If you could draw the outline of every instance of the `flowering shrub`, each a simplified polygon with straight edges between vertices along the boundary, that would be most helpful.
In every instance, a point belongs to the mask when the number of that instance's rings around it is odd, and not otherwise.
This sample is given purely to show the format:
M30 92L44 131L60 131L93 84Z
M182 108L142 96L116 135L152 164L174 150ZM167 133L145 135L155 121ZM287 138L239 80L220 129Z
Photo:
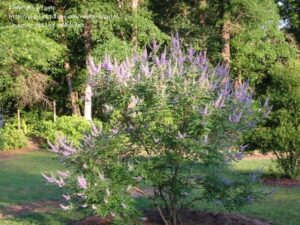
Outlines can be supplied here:
M226 67L219 64L215 69L210 69L204 53L196 53L191 46L186 52L182 50L178 38L172 38L172 46L169 50L165 49L159 54L159 48L154 41L151 54L145 50L141 55L137 54L120 64L106 56L103 62L96 66L90 57L89 68L91 74L98 74L94 83L97 101L107 119L102 132L94 131L95 138L87 137L81 148L76 150L61 142L60 146L52 146L54 151L65 156L67 161L76 168L75 173L68 186L74 188L75 193L84 196L79 201L81 205L86 205L102 216L112 214L124 224L134 215L134 205L128 192L133 189L143 192L140 188L141 184L153 187L153 195L147 196L158 209L163 219L174 225L179 223L179 212L199 200L216 200L231 209L236 206L252 201L256 197L257 193L253 186L254 180L250 175L247 181L235 180L231 177L226 176L225 170L232 161L240 159L246 146L234 146L242 132L256 123L259 113L252 109L252 94L248 89L248 82L235 86ZM52 181L61 184L60 180L47 177ZM268 113L267 105L261 112Z

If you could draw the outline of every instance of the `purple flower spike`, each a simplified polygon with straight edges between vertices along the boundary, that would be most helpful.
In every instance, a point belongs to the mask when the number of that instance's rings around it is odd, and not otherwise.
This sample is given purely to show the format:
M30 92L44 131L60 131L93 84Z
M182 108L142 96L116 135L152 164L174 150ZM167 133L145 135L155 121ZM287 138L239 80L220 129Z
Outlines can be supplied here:
M58 141L60 145L62 150L61 149L61 153L65 156L68 156L76 153L77 151L73 146L69 145L68 146L65 142L65 139L63 138L58 138Z
M62 209L66 211L71 209L71 206L66 206L62 204L60 204L60 206Z
M180 41L178 33L177 33L175 37L173 35L171 40L173 49L177 52L180 50Z
M70 177L70 175L69 171L57 171L59 175L60 176L64 178L66 178Z
M148 62L147 61L146 64L142 64L141 67L141 71L147 78L150 74Z
M171 63L168 65L168 72L167 70L168 76L168 77L172 77L174 74L173 69Z
M154 53L155 51L155 54L160 47L160 45L158 45L156 40L154 39L152 42L152 47L151 47Z
M166 47L161 55L160 60L161 65L167 65L168 61L166 59Z
M52 175L51 177L44 175L46 174L41 173L42 176L46 179L48 183L54 183L54 178Z
M94 137L95 135L95 137L100 135L101 131L101 129L98 129L94 123L92 126L92 128L91 132Z
M54 177L54 183L55 183L60 187L61 187L65 186L65 182L64 182L63 178L59 177L61 178L57 179Z
M188 58L191 64L193 62L195 51L193 47L191 46L190 46L187 51L188 51Z
M112 63L110 57L106 54L102 64L102 68L106 70L111 72L111 70L112 72L114 68Z
M90 75L94 76L98 74L100 72L101 68L101 61L97 67L95 64L93 58L91 55L88 55L87 60L87 68L89 72Z
M49 140L47 141L49 146L50 146L50 151L54 152L55 153L59 153L59 147L57 145L53 145Z
M216 75L219 77L223 77L228 76L229 72L229 67L225 65L219 64L218 64L215 70Z
M79 187L83 189L87 189L87 182L85 178L81 175L82 176L77 176L77 179Z
M185 57L183 55L181 51L180 51L178 55L178 64L179 66L183 66L183 65L185 61Z
M221 104L223 99L223 95L224 94L220 93L217 99L214 104L216 108L220 108L221 106Z
M229 115L229 121L234 123L238 123L240 120L243 113L242 111L240 112L234 112L234 113Z
M71 199L70 195L65 195L63 194L64 199L68 201Z
M146 48L145 48L142 55L142 59L143 61L147 61L148 57L148 53Z
M133 96L131 96L131 101L128 106L128 109L133 109L134 108L139 104L141 100L137 97Z
M249 145L250 144L245 144L247 145L241 145L240 147L240 151L245 151L245 149L247 149Z

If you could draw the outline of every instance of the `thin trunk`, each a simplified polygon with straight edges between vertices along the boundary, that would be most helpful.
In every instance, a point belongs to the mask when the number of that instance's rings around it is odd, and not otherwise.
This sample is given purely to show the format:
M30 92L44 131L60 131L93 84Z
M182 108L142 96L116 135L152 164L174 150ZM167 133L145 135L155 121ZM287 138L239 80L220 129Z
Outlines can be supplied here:
M199 19L200 25L204 27L206 24L205 16L207 4L207 0L200 0L200 10L199 8L200 12L200 17Z
M132 38L132 42L133 46L137 46L138 42L138 37L137 39L138 31L136 26L133 27ZM131 4L132 12L135 15L137 12L139 5L139 0L132 0Z
M67 53L64 60L64 67L66 74L66 79L68 87L69 96L70 96L72 110L72 114L77 116L81 116L80 107L79 109L78 100L78 92L74 91L73 92L73 87L72 83L74 71L71 70L68 53ZM58 21L60 29L60 35L61 43L67 50L67 46L66 35L64 25L65 24L64 19L64 9L63 7L59 7L57 11L58 13Z
M84 116L86 120L91 121L92 119L92 86L89 84L86 85L85 94L85 99L86 97L85 101Z
M20 109L17 109L17 124L19 131L21 128L21 122Z
M53 101L53 120L55 124L57 118L56 109L56 101Z
M227 0L223 0L222 2L223 18L222 32L221 33L222 37L222 41L223 45L221 54L223 59L225 63L229 66L230 62L230 56L231 58L230 51L230 38L231 27L230 12L228 8L229 3Z
M91 54L92 46L92 32L91 34L92 25L90 19L87 17L85 17L84 22L84 26L83 35L86 58L86 66L88 66L88 58ZM87 81L85 91L85 95L84 102L85 100L84 116L86 120L91 121L92 119L92 87L90 83L91 78L91 74L88 73ZM85 14L87 15L88 13L86 10Z

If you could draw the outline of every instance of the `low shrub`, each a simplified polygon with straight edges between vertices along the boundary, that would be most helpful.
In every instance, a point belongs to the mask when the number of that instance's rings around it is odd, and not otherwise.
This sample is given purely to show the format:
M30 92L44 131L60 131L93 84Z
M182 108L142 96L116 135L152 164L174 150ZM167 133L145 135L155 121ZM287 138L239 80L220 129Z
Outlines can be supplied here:
M32 132L35 135L53 143L55 143L58 141L58 137L68 139L74 146L78 146L83 139L85 133L90 132L91 128L91 123L86 120L82 117L72 116L61 116L63 117L58 117L56 122L50 121L52 120L37 121L33 128L34 128Z
M27 138L22 129L17 129L17 128L11 124L6 124L5 127L0 129L0 150L6 151L14 149L21 148L27 146Z

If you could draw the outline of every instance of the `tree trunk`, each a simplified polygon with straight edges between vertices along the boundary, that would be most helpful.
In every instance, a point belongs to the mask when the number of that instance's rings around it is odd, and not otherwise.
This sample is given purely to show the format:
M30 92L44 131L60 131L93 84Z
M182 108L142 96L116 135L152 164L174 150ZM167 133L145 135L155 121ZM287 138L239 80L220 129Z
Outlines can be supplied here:
M200 12L200 17L199 19L200 25L204 27L206 24L205 15L207 4L207 0L200 0L199 4L200 6L200 10L199 8Z
M137 35L138 35L138 31L136 26L133 27L132 36L132 42L133 46L137 46L138 42ZM132 0L131 4L132 12L135 15L137 12L139 5L139 0Z
M53 121L55 124L57 119L56 108L56 102L54 99L53 104Z
M89 83L86 85L85 92L85 101L84 116L86 120L91 121L92 121L92 87Z
M88 58L91 54L92 46L92 36L91 32L92 26L90 19L87 17L85 17L84 20L84 26L83 35L85 51L86 62L86 66L88 66ZM84 102L85 100L84 116L86 120L91 121L92 119L92 87L90 83L92 75L88 73L88 74L85 91L85 95ZM87 15L88 14L87 9L86 10L85 14Z
M74 91L73 92L73 87L72 82L74 71L71 70L69 59L68 52L67 53L64 60L64 67L66 74L66 79L68 87L69 96L71 101L72 113L72 114L77 116L81 116L80 107L79 109L78 100L78 92ZM60 29L60 35L61 43L67 50L67 46L66 35L64 25L65 24L64 19L64 9L63 7L59 7L57 11L58 13L58 21Z
M20 109L17 109L17 124L19 131L21 128L21 120Z
M231 27L230 12L228 8L229 3L227 0L223 0L222 2L223 18L223 22L221 34L222 36L222 41L223 45L221 54L223 59L225 63L229 66L230 62L230 56L231 58L230 51L230 38Z

